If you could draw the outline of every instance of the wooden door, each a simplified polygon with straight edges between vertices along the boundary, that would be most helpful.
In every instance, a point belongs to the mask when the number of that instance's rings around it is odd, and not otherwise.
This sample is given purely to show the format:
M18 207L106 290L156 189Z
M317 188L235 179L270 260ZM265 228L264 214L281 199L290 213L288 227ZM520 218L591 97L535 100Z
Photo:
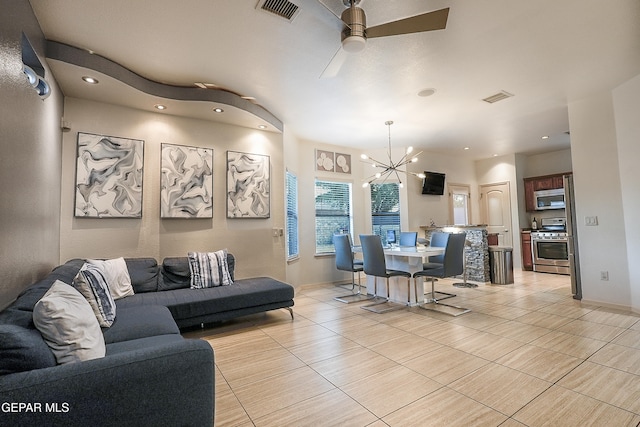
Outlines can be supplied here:
M494 233L498 235L498 246L513 246L510 195L509 182L503 183L480 185L480 201L481 219L482 223L487 224L487 230L489 234Z

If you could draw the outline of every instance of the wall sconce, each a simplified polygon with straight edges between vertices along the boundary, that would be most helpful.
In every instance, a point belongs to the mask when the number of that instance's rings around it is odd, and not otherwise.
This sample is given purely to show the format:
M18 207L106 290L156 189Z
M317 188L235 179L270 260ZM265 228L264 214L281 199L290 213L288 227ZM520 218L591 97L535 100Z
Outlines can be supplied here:
M43 99L47 98L50 94L51 90L49 84L32 69L32 68L25 64L23 64L23 71L26 77L28 82L37 93Z
M45 78L45 71L43 66L36 54L31 44L23 32L22 37L22 53L23 71L29 84L38 94L42 99L46 99L51 94L51 89Z

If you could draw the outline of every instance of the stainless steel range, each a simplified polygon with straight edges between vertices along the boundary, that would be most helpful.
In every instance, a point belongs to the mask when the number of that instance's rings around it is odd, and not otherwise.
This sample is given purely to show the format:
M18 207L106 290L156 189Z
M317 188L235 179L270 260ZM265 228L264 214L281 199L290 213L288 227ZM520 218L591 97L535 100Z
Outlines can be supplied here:
M531 241L533 257L533 270L539 272L555 273L568 275L571 274L569 257L569 251L568 234L566 230L566 218L543 218L541 221L541 228L537 231L531 231Z

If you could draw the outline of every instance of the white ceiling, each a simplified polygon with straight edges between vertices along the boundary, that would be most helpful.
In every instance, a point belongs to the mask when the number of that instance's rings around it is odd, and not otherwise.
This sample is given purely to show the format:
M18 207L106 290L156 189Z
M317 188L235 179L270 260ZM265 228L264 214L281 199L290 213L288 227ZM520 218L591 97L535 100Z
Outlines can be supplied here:
M291 0L301 10L292 22L255 8L259 0L107 0L30 0L47 39L91 50L149 79L173 85L191 86L196 82L214 83L241 95L256 97L258 103L284 122L286 131L306 140L361 148L387 147L386 120L393 120L392 144L480 159L498 154L546 152L569 147L567 103L603 90L609 90L640 73L640 0L362 0L360 6L366 11L368 27L450 6L446 30L371 39L363 52L349 55L335 78L319 78L340 46L341 23L328 9L339 15L344 8L341 0L313 0ZM151 109L155 102L149 96L100 75L102 88L85 86L78 78L88 71L52 60L51 69L66 95ZM217 117L205 103L175 103L164 114L188 115L255 127L252 116L230 111ZM502 90L516 95L494 105L481 100ZM417 93L426 88L436 88L434 96L420 98Z

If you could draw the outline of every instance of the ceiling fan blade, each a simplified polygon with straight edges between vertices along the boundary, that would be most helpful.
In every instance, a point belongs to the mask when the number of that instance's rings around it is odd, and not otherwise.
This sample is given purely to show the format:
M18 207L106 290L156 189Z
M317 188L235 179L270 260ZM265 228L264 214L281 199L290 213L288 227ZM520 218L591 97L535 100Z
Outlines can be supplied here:
M340 46L330 61L321 74L319 78L331 78L336 77L342 66L347 59L350 54L347 52Z
M391 22L372 27L366 29L366 37L371 38L422 32L436 30L445 29L447 22L449 11L449 7L439 10Z

